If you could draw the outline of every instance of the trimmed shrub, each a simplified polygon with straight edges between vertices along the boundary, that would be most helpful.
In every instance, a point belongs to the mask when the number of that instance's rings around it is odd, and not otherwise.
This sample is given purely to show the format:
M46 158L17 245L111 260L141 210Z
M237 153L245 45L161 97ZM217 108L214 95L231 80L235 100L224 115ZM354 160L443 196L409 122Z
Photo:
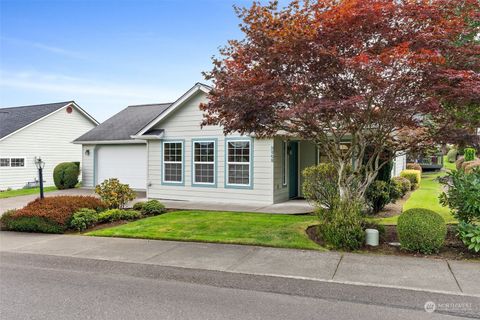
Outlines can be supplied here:
M411 190L413 190L417 188L420 183L421 179L421 171L415 170L403 170L402 172L401 170L400 176L409 180L411 184Z
M464 151L464 158L466 162L468 161L472 161L476 159L476 150L473 148L466 148Z
M58 196L54 197L47 197L43 199L36 199L23 208L10 215L10 220L17 220L20 222L11 222L16 225L20 224L26 228L31 232L51 232L58 233L63 232L68 228L72 217L75 212L82 208L87 208L96 210L100 210L104 207L102 203L98 198L87 196ZM23 229L9 229L19 231L28 231ZM38 228L34 227L38 224Z
M137 211L132 210L110 209L99 214L98 217L98 221L101 222L112 222L122 220L134 220L142 217L141 213Z
M465 160L464 156L460 156L455 162L455 165L457 170L461 170L462 169L462 165L465 161Z
M480 226L478 225L469 224L464 222L459 222L457 229L457 235L461 241L465 244L469 250L479 253L480 251Z
M145 203L144 201L138 201L140 202L136 202L133 206L132 209L136 211L142 211L143 207Z
M54 181L55 186L59 189L67 189L74 188L78 184L79 168L74 162L65 162L57 165L54 169L53 175Z
M458 154L458 150L454 148L453 148L449 150L447 154L447 161L451 163L454 163L456 160Z
M475 170L470 173L466 173L461 170L446 173L448 178L445 183L447 186L446 191L440 195L440 201L442 205L450 207L451 210L454 217L460 221L468 223L480 221L480 170Z
M329 209L333 207L334 203L338 202L339 196L337 181L338 178L337 173L333 165L329 163L320 163L319 165L306 168L303 172L304 179L303 188L303 193L306 199L313 202L319 206Z
M422 172L422 168L420 164L416 163L407 163L406 165L406 169L409 170L417 170L421 172Z
M64 227L48 219L40 217L19 217L17 218L7 219L3 222L6 230L22 232L29 232L52 233L63 233L66 229Z
M443 245L447 232L447 230L444 219L437 213L429 209L417 208L410 209L401 214L398 219L397 230L398 236L400 241L401 247L407 250L419 252L426 254L436 253Z
M387 163L380 168L378 172L375 180L386 181L384 182L389 182L391 178L391 174L393 169L393 161L388 161Z
M338 201L334 204L333 209L319 208L317 212L319 216L320 222L318 230L320 236L326 244L334 248L339 249L354 250L358 249L362 246L365 236L362 226L364 222L361 215L361 211L363 206L359 201Z
M395 188L398 188L399 189L401 193L401 197L405 196L411 189L411 184L409 180L403 177L394 177L393 176L392 181L395 186Z
M82 208L74 213L70 222L70 228L78 231L82 231L96 224L98 220L98 214L95 210L86 208Z
M111 209L119 208L123 209L128 202L134 200L136 196L135 192L130 188L128 184L122 184L119 180L115 178L104 180L101 184L96 186L95 191L101 198L107 207Z
M390 196L390 185L384 181L377 180L370 184L370 185L367 189L365 196L367 202L371 208L373 213L377 213L381 211L385 206L385 205L389 203L391 199Z
M471 173L476 168L480 168L480 159L478 159L471 161L467 161L463 162L462 166L462 170L466 173Z
M12 215L15 214L16 210L17 209L12 209L4 212L3 215L0 216L0 230L10 230L7 228L7 224Z
M163 204L156 200L150 200L146 202L145 202L142 209L142 213L146 215L158 215L166 212L165 206Z

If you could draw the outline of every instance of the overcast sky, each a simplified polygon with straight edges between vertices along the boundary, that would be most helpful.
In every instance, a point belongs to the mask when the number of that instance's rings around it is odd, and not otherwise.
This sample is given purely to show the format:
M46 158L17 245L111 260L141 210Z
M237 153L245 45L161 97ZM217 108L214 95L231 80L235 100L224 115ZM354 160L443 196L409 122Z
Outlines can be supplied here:
M5 107L74 100L98 120L103 121L128 105L173 101L197 82L205 81L200 73L211 68L211 57L229 39L242 37L238 27L239 21L233 11L232 4L249 5L252 1L236 0L183 0L133 1L82 0L42 1L0 0L0 106Z

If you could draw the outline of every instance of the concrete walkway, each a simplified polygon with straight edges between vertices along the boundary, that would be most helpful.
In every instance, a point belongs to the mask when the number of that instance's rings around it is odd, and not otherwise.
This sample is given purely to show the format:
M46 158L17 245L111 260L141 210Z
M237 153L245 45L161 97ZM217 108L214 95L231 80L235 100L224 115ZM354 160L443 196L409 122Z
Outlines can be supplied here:
M8 232L0 232L0 251L73 257L186 268L272 276L385 287L390 287L468 295L480 297L480 263L423 258L358 254L270 248L252 246L150 240L90 237L86 236L35 234Z
M270 205L253 205L245 202L233 203L212 202L190 201L183 201L165 200L159 199L168 209L195 210L232 211L256 212L263 213L288 214L303 214L313 212L314 208L305 200L293 200L281 203ZM0 199L0 215L7 210L21 208L38 197L38 193L33 195L29 195ZM45 193L46 197L62 195L89 195L96 196L92 189L88 189L76 188L78 189L58 190ZM138 193L137 200L133 200L132 204L139 201L145 201L145 193Z

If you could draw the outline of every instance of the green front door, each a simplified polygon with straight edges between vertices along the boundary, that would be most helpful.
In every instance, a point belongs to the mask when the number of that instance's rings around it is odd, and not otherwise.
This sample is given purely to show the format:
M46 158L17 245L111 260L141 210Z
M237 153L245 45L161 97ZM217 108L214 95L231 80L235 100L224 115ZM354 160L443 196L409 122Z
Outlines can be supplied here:
M298 142L294 141L290 141L288 146L289 152L288 151L289 158L289 162L288 160L289 166L289 198L296 198L298 195L298 180L299 182L298 175Z

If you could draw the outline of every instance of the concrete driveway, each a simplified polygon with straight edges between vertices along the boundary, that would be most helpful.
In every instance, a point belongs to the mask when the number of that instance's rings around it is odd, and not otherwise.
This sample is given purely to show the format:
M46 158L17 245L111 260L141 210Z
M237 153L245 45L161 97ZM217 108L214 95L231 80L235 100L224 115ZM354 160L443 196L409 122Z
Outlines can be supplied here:
M18 209L23 207L40 196L37 194L33 194L31 195L27 195L0 199L0 214L3 214L5 211L13 209ZM45 197L57 196L62 195L81 195L85 196L90 195L95 195L92 189L85 189L78 188L74 189L60 190L48 192L45 193Z

